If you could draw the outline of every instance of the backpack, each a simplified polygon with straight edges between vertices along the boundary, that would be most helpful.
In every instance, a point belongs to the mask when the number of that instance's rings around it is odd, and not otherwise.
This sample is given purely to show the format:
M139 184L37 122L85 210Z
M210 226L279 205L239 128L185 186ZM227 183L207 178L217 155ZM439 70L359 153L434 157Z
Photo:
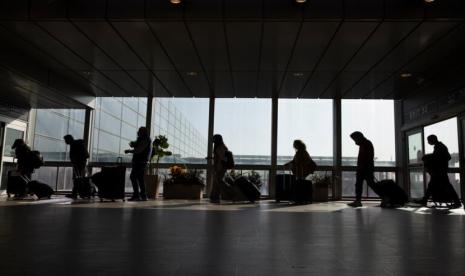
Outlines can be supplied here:
M37 151L33 150L35 151L30 151L29 156L30 160L29 158L30 166L31 164L32 168L37 169L41 167L44 163L43 158L41 155L39 151Z
M225 160L223 164L226 169L234 169L235 164L234 161L233 153L231 151L227 150L226 152L225 150Z

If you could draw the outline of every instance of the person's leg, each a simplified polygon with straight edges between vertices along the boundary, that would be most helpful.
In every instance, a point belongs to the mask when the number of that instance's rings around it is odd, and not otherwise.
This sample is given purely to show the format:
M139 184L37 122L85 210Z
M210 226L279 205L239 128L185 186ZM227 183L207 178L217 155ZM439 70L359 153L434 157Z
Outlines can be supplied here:
M363 182L365 178L365 174L363 172L359 171L357 171L356 175L355 192L355 196L356 198L354 202L348 204L349 206L354 207L358 207L362 206L361 201L362 194L363 190Z
M137 165L135 165L133 164L130 175L130 179L132 184L133 190L133 195L131 199L129 200L135 200L139 199L139 188L137 174Z
M147 198L146 192L145 179L144 180L145 175L146 165L144 164L142 165L140 165L140 167L138 169L137 175L139 187L140 189L140 196L142 200L146 200Z
M220 193L221 187L225 172L221 171L216 171L214 175L211 192L210 193L210 201L215 203L219 202L220 198Z

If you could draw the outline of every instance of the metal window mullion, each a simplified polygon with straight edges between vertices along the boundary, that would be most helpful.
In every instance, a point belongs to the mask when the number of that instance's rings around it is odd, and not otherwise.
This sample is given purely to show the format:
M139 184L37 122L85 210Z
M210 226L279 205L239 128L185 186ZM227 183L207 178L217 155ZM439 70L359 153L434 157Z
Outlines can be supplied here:
M211 97L209 101L209 112L208 133L208 137L207 156L209 157L207 160L207 177L206 194L209 195L210 193L211 188L213 179L213 160L211 159L212 155L213 149L212 139L214 134L214 127L215 105L215 98Z
M277 96L272 98L271 131L271 166L269 172L269 178L268 193L271 198L275 198L275 187L276 183L275 182L276 178L277 166L277 147L278 125L278 100Z
M341 98L337 98L333 100L333 167L333 186L332 188L333 200L342 199L342 144L341 109Z

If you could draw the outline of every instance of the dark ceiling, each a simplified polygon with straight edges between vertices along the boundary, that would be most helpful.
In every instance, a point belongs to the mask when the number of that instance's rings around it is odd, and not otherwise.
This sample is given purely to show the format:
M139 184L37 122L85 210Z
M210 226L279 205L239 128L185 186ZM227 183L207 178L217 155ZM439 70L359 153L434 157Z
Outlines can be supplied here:
M169 0L60 0L13 0L0 2L0 36L3 42L0 46L0 93L4 101L31 106L70 107L86 104L91 96L122 96L227 97L346 98L381 98L398 99L430 89L443 93L463 83L465 34L465 0L437 0L431 4L420 0L309 0L303 5L290 0L186 0L178 5L170 4ZM400 77L404 72L412 75L405 78Z

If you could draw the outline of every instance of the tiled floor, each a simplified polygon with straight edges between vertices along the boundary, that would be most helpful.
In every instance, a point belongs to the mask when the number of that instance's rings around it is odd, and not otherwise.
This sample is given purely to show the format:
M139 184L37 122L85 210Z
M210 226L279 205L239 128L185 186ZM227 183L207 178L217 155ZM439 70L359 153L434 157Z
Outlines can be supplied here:
M204 201L153 201L137 203L110 202L106 203L80 201L72 203L68 199L56 198L49 201L12 201L0 200L0 275L251 275L465 275L465 211L461 209L452 212L410 207L392 210L375 207L376 203L371 203L362 208L352 209L339 202L301 206L277 205L270 201L265 201L258 204L230 204L212 205Z

